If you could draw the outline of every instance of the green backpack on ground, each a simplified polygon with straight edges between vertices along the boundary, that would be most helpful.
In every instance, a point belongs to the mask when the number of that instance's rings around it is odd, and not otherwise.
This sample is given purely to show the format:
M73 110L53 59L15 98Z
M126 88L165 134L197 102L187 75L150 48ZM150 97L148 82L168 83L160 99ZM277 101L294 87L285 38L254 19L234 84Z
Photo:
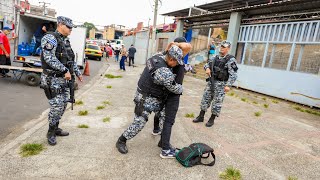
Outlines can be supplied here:
M176 152L176 158L183 166L187 167L191 167L197 165L201 165L212 166L215 164L215 160L216 160L213 148L212 148L207 145L203 143L194 143L186 147L185 147ZM203 158L209 158L210 154L211 154L214 160L210 163L206 164L202 163L201 160Z

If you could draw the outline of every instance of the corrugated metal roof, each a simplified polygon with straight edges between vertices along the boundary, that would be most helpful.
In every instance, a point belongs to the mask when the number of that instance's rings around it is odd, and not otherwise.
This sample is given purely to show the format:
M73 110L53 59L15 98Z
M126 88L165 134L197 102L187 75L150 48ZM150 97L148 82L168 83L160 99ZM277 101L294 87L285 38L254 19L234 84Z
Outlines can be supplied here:
M212 12L221 11L232 9L245 7L257 5L262 4L271 3L269 2L275 3L283 1L284 0L219 0L221 1L216 1L214 2L196 6L195 7ZM184 17L185 17L189 15L189 8L184 8L186 9L176 10L178 11L169 12L161 15L167 16Z

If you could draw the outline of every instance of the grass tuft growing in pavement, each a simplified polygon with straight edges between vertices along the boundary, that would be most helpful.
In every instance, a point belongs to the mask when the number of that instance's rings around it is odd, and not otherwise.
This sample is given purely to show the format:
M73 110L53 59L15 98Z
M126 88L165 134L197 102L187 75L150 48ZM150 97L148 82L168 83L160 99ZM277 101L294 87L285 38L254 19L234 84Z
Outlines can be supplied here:
M20 147L20 154L24 157L26 157L35 155L39 154L43 149L44 151L44 148L42 144L32 143L27 143L29 144L25 144Z
M274 100L272 100L273 103L278 104L279 102L280 101Z
M105 105L111 105L111 102L109 101L103 101L102 103Z
M259 103L255 101L251 102L254 104L258 104Z
M108 121L109 123L111 118L110 117L105 117L103 120L103 122L107 123Z
M259 112L255 112L254 114L257 118L258 117L262 115L262 112L258 111Z
M298 180L298 178L290 176L286 179L289 180Z
M236 94L233 92L228 93L229 96L234 96Z
M242 176L240 170L237 169L232 167L233 166L226 168L224 172L222 172L219 174L219 178L225 180L241 180L242 178Z
M268 108L269 106L269 104L264 104L264 108Z
M189 113L185 114L185 117L188 118L194 118L194 116L195 118L194 113Z
M96 107L97 110L101 110L105 108L105 106L101 105Z
M89 128L89 126L85 124L81 124L76 127L80 128Z
M241 101L246 102L247 102L247 99L245 98L241 98Z
M84 116L88 115L88 111L86 110L82 111L79 111L78 114L80 116Z
M82 100L77 100L75 103L75 105L83 105L84 104Z
M268 99L265 97L263 97L262 100L266 101Z
M109 85L105 87L109 89L113 87Z
M318 111L307 109L302 108L298 106L294 106L293 108L301 112L303 112L311 114L318 116L320 116L320 112Z
M118 78L122 78L122 76L117 76L110 74L105 74L105 77L111 79Z

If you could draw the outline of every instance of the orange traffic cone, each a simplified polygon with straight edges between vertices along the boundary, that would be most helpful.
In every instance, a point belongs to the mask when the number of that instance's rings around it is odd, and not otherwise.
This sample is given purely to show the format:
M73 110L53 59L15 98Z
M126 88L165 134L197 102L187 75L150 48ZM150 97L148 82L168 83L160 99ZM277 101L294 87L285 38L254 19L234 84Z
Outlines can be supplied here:
M86 63L83 75L90 76L89 69L89 62L90 61L86 60Z

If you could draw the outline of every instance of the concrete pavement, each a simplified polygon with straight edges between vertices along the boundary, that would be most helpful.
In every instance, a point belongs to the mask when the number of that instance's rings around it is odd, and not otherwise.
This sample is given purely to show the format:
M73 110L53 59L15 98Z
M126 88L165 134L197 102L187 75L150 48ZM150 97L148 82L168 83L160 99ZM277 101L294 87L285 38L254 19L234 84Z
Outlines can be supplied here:
M133 98L139 76L143 69L143 65L134 68L126 66L127 72L118 71L120 65L111 61L108 69L105 64L103 75L107 73L124 76L123 78L115 79L108 79L102 76L96 76L96 82L86 85L77 95L77 99L84 101L83 105L75 106L73 111L67 110L61 122L61 127L70 132L70 136L57 138L58 144L54 146L48 146L45 137L48 125L45 112L40 122L34 124L32 128L8 144L1 144L0 155L0 179L218 179L219 173L229 166L233 166L241 171L244 179L285 179L289 176L294 176L299 179L316 179L320 177L320 143L319 118L315 116L296 111L283 101L277 104L269 102L269 108L264 108L261 101L256 104L240 101L239 96L249 95L237 90L233 90L237 96L226 96L222 113L212 128L205 127L205 123L196 124L192 123L192 119L184 117L186 113L193 113L197 115L205 82L191 77L185 77L184 90L172 136L172 144L177 147L183 147L195 142L202 142L212 146L215 150L217 161L214 167L197 166L190 168L185 168L174 159L163 159L159 157L160 150L157 146L160 137L151 135L153 124L153 115L144 129L134 138L127 142L129 153L125 155L119 153L115 147L116 140L132 121L134 107ZM41 143L45 145L46 149L38 155L22 158L19 153L19 147L25 143ZM103 101L109 101L112 105L106 105L106 109L96 110L96 106L103 105ZM89 114L85 116L78 116L79 110L88 110ZM80 124L86 124L90 127L86 129L76 128ZM262 111L261 117L253 116L256 111ZM104 117L110 117L110 122L103 122ZM211 113L206 113L207 120ZM105 86L113 86L109 89ZM261 100L260 96L256 97Z

